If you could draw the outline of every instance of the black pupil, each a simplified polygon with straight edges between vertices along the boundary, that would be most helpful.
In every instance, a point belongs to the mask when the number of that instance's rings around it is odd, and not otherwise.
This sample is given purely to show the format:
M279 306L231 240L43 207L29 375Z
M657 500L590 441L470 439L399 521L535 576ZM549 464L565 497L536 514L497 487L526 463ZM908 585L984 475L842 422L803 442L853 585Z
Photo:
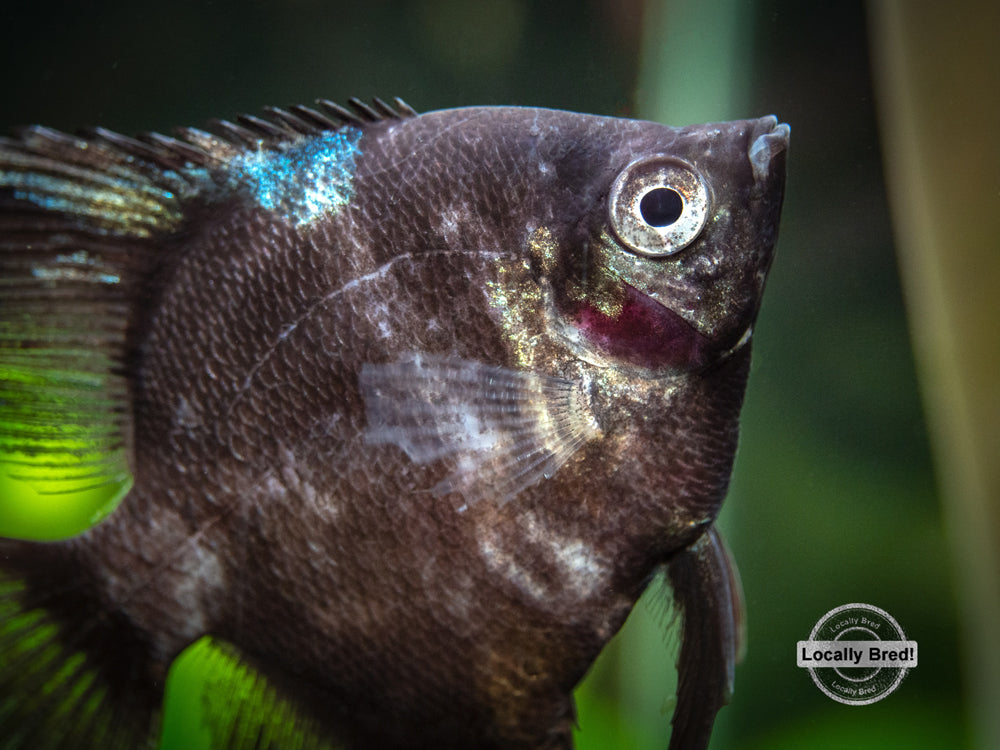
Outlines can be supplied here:
M639 207L643 220L652 227L660 227L667 226L675 222L681 216L683 209L683 202L681 196L674 190L663 186L649 191L642 197Z

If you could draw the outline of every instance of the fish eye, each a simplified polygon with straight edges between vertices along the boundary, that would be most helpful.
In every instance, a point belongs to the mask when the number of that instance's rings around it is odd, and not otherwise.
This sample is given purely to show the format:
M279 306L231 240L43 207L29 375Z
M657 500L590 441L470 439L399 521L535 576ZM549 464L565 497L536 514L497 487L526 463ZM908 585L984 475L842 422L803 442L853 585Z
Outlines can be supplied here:
M665 227L677 221L683 213L683 200L678 192L671 188L663 187L657 187L648 191L641 199L639 205L640 214L645 222L652 227Z
M629 164L616 179L612 187L609 203L610 224L617 238L629 249L641 255L653 257L671 255L685 248L699 235L707 220L709 205L709 194L705 181L692 166L676 158L664 156L652 156L638 159Z

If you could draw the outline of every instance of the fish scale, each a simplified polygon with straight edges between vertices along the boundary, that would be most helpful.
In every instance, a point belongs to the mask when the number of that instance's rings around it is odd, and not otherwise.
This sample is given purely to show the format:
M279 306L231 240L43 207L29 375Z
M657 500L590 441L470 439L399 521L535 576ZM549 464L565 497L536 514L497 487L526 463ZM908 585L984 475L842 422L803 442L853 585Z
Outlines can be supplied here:
M738 577L713 523L729 486L755 320L777 235L789 130L773 117L673 128L653 123L518 107L476 107L417 114L401 101L292 107L215 123L217 135L190 128L132 139L97 129L76 138L35 127L0 144L0 472L72 504L84 483L99 487L102 518L63 540L0 539L0 733L7 747L138 747L156 744L166 670L182 651L205 669L207 720L216 747L570 748L574 718L571 691L619 628L654 573L666 568L684 627L671 749L706 747L716 712L731 696L742 622Z

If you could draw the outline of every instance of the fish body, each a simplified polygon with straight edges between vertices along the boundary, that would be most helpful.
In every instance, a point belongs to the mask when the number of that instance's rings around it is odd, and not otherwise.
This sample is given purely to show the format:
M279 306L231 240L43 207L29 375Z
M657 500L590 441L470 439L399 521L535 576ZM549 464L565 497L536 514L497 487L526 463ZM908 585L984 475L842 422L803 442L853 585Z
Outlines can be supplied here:
M174 657L204 636L293 711L286 723L344 747L572 747L572 691L657 571L667 566L686 629L672 748L705 745L716 710L728 699L738 641L738 584L713 523L728 487L749 360L751 334L776 238L789 129L772 118L685 127L526 108L467 108L422 114L378 101L373 105L297 107L202 130L133 140L100 130L77 138L34 127L0 144L0 364L0 468L44 485L48 472L97 484L133 480L128 495L105 521L64 542L0 541L0 730L10 747L136 747L155 742L164 678ZM265 720L235 709L215 729L218 746L288 746L289 727L246 730Z

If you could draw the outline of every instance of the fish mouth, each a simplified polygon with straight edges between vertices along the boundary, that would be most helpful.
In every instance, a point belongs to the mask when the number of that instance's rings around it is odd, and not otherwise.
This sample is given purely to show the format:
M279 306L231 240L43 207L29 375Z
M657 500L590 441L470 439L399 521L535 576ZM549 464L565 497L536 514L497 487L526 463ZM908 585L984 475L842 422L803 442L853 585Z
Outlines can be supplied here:
M774 173L777 162L781 161L779 157L787 152L790 138L790 126L785 123L779 123L777 117L770 115L757 120L757 127L753 129L757 135L753 139L748 150L748 156L751 166L756 186L762 187Z

